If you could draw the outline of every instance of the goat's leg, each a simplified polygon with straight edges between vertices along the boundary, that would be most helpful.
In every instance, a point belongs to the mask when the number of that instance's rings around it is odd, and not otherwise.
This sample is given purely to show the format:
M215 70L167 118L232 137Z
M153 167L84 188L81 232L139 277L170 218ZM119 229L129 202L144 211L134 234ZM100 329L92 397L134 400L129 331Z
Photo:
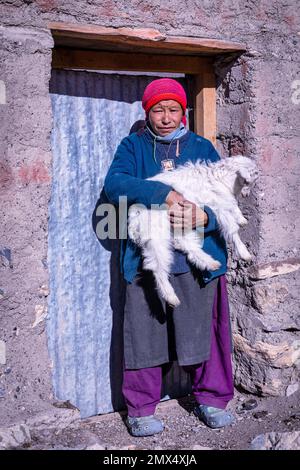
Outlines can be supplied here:
M172 254L170 240L166 239L154 240L151 239L144 244L146 245L142 248L143 258L144 256L143 265L144 269L152 271L157 285L158 291L162 298L174 307L178 306L180 302L169 280L169 273L172 260Z
M200 241L199 237L195 231L192 230L187 232L181 236L174 237L174 244L175 248L181 250L186 254L189 261L198 268L202 270L208 269L213 271L217 270L220 266L220 262L216 260L206 253L204 251L200 246Z
M251 259L251 255L245 245L241 240L238 232L239 230L239 225L238 223L231 213L227 211L226 213L223 212L219 214L219 224L221 228L223 234L226 240L232 243L237 254L242 260L248 261Z
M252 257L250 253L245 245L241 240L239 235L238 232L235 232L232 236L232 241L237 254L241 257L240 258L246 261L250 261Z
M169 220L165 211L151 211L138 208L135 211L132 207L129 212L129 219L128 230L130 238L141 247L143 256L143 269L152 271L155 279L158 290L162 298L172 305L177 307L180 303L169 280L169 273L172 260L172 252L170 236Z
M246 226L248 222L247 220L242 213L238 205L234 205L232 209L232 214L234 218L240 227Z

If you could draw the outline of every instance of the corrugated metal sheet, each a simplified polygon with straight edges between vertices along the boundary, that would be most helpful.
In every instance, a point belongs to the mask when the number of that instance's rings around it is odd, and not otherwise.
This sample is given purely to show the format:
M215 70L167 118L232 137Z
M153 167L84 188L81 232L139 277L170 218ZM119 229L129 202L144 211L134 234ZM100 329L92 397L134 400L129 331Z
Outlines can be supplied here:
M121 139L128 134L133 123L145 116L140 101L144 88L154 77L115 75L68 71L53 71L50 87L53 115L53 129L51 138L53 157L52 180L52 191L49 210L49 242L48 261L50 276L49 313L47 323L48 345L53 367L54 395L61 400L68 400L80 409L82 417L109 412L123 407L121 392L122 368L122 303L124 292L119 283L117 243L113 244L112 254L99 243L93 229L93 212L102 187L104 178L117 146ZM168 394L168 382L172 384L172 395L182 395L188 388L186 375L176 368L168 374L165 383L165 390Z

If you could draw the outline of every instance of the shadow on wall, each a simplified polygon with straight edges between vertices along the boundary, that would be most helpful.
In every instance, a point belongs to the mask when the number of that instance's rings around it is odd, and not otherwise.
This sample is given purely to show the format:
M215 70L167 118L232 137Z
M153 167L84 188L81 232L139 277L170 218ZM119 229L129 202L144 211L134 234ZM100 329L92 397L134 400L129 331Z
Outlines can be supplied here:
M110 370L111 396L112 406L114 410L124 409L125 405L122 396L123 357L123 330L124 310L126 287L126 283L120 271L119 261L120 249L120 239L112 240L110 239L100 240L97 235L96 229L97 225L105 216L101 216L97 215L97 209L102 204L110 203L103 188L96 204L92 217L93 229L99 242L104 249L111 252L110 265L110 289L109 294L112 313L112 324L110 348Z

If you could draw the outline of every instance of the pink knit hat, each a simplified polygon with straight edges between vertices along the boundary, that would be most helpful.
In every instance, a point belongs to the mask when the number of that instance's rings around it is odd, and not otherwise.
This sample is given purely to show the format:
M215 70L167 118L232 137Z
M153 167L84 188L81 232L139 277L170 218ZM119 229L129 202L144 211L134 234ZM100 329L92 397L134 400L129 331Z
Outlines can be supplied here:
M184 89L180 83L173 79L167 78L163 78L161 79L157 79L151 82L146 88L143 95L142 100L142 106L146 113L146 116L148 116L150 110L154 105L163 100L174 100L178 102L181 106L183 110L184 114L182 120L183 123L186 124L186 120L185 115L187 104L187 99L186 94Z

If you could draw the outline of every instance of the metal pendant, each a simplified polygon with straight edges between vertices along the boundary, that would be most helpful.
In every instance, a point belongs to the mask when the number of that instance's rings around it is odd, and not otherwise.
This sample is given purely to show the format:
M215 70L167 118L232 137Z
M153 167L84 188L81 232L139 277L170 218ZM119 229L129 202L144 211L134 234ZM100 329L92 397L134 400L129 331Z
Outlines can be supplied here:
M163 170L171 170L175 169L175 163L173 159L166 159L161 161L161 166Z

